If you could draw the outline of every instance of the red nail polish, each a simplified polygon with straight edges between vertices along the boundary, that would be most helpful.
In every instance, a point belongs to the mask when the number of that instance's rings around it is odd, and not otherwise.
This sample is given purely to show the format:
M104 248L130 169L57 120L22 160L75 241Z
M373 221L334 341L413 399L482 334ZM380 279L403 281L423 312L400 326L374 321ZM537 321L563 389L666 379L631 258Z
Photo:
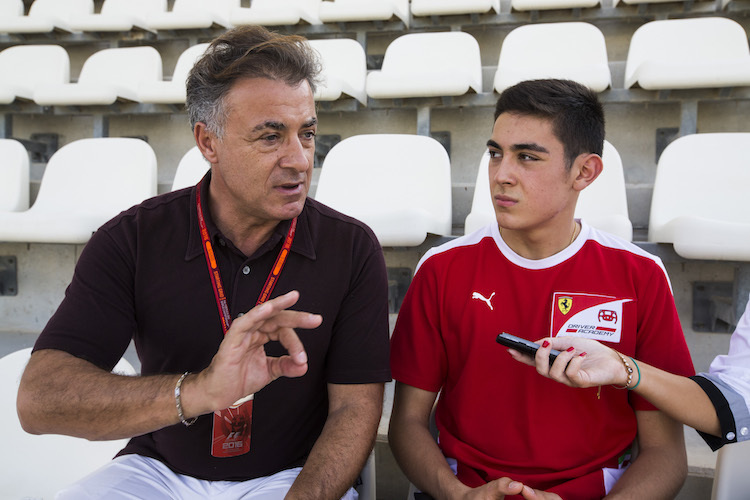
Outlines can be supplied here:
M572 352L576 349L572 346L568 348L567 351L568 352Z
M545 340L542 345L543 348L545 348L549 346L550 344L549 342Z
M585 351L583 352L578 356L582 357L586 356L587 353Z

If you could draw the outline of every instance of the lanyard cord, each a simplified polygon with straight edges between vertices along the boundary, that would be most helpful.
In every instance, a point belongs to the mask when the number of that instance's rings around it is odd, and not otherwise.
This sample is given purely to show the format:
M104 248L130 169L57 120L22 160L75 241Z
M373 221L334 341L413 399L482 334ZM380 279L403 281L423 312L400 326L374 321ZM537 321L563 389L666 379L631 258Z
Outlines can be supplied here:
M196 198L197 212L202 244L221 321L222 329L225 335L228 330L232 321L218 266L206 225L201 200L202 181L196 186ZM291 222L290 227L285 238L283 245L269 274L258 298L256 305L260 304L268 300L286 262L296 232L297 216Z

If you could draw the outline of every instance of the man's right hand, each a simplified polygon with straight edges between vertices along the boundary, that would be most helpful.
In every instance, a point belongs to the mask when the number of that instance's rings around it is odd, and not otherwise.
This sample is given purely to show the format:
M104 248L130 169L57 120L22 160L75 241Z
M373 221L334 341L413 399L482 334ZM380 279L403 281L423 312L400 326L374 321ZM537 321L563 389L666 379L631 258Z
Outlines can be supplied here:
M279 377L298 377L307 373L307 356L294 328L313 329L322 323L322 316L303 312L287 310L299 299L299 292L293 291L256 306L233 322L209 367L197 374L184 379L182 400L186 419L226 408L238 400L258 391ZM279 341L287 350L289 354L277 358L267 356L263 346L270 341Z
M533 489L507 477L503 477L471 490L464 495L462 500L499 500L504 499L506 495L520 495L527 500L561 500L561 498L556 494Z

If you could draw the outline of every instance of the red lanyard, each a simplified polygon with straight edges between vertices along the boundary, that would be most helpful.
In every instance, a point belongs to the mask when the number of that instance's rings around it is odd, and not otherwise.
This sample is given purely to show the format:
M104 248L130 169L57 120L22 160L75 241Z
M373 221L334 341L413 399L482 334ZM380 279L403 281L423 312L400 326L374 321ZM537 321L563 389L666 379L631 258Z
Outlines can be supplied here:
M201 181L196 188L196 200L198 219L202 242L205 256L220 316L223 331L225 335L232 321L219 270L206 225L201 202ZM292 221L281 249L262 289L256 304L257 305L268 300L273 289L276 284L287 259L296 231L297 218L295 217Z

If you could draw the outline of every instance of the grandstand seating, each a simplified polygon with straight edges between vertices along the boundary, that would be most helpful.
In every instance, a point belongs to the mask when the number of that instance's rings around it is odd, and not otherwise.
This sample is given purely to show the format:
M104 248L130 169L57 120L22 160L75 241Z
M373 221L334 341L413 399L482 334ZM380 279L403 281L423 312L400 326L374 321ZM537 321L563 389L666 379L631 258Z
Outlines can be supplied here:
M94 12L94 0L34 0L30 7L28 15L10 16L0 16L0 33L49 33L56 30L70 32L74 31L69 24L69 20L74 16L90 14Z
M19 211L27 210L29 205L29 157L27 151L21 143L11 139L0 139L0 212Z
M637 84L644 89L678 89L743 86L750 85L750 51L746 32L740 24L730 19L715 17L676 19L654 21L644 24L636 30L631 39L625 68L625 89Z
M447 15L478 13L486 13L493 9L495 13L499 14L501 8L499 0L464 0L460 1L450 0L411 0L411 13L415 16L424 16Z
M523 80L543 78L565 78L584 84L598 92L606 90L611 84L611 78L604 35L595 25L581 22L525 24L510 32L503 42L493 87L498 92Z
M23 0L0 0L0 18L2 20L11 18L20 17L24 15L24 5Z
M152 12L158 13L167 11L167 0L104 0L99 14L90 14L73 16L70 21L70 27L76 31L109 32L114 31L125 32L135 29L149 30L147 19L148 14Z
M0 104L9 104L18 98L29 100L33 100L35 89L41 84L61 84L68 83L70 79L70 66L69 55L65 49L57 45L15 45L0 52Z
M136 101L146 103L184 103L186 100L186 80L189 73L195 63L205 52L209 44L207 43L200 43L192 46L185 50L179 57L177 61L170 81L145 81L138 84Z
M334 146L327 155L320 176L315 196L317 200L350 216L360 219L371 227L383 246L417 246L424 242L429 234L451 235L451 199L450 161L444 147L434 139L422 136L401 134L369 134L349 137Z
M0 488L3 498L53 498L57 491L108 462L125 446L128 440L95 441L60 435L34 435L26 433L21 427L16 410L16 400L20 379L31 354L31 348L26 348L0 357L0 424L3 430L4 453L0 453L0 469L4 470L0 478ZM130 363L122 358L112 371L124 375L134 375L135 371Z
M726 445L719 450L717 459L715 477L712 492L711 500L734 500L744 498L750 490L750 475L748 472L747 466L750 461L750 441L746 441L734 443Z
M216 27L230 27L229 14L230 8L239 3L239 0L214 0L210 1L200 0L175 0L171 11L166 12L152 12L147 15L146 21L149 28L157 30L171 30L204 29Z
M184 154L179 163L175 174L171 188L172 191L192 186L198 183L210 167L209 162L205 159L197 146L194 146Z
M363 104L367 105L367 97L365 88L367 68L365 51L359 42L349 39L326 39L324 40L309 40L310 44L320 55L322 66L322 81L318 86L315 95L316 100L328 101L338 99L344 94L355 98Z
M750 212L747 208L747 191L750 184L750 133L712 133L690 135L677 139L666 148L659 159L654 186L649 224L649 241L673 244L675 252L684 258L695 259L750 261Z
M160 82L162 78L162 63L160 54L155 48L147 46L137 47L104 49L93 54L84 63L77 83L38 85L34 93L34 101L41 105L105 105L112 104L119 99L137 101L139 86L146 82Z
M386 21L395 17L399 19L408 27L409 25L409 0L334 0L332 1L325 1L320 3L319 14L321 21L327 23L361 21Z
M53 155L47 165L36 200L26 212L0 212L0 242L85 243L99 226L118 213L156 194L156 158L152 148L143 140L124 138L94 138L75 141L64 146Z
M295 25L303 21L313 25L318 25L322 24L318 14L318 6L322 0L253 0L249 7L232 6L229 14L230 22L234 25L262 25L266 26L289 25Z
M471 90L478 93L482 91L482 72L480 52L477 40L468 33L458 32L444 32L442 33L414 33L401 36L390 43L386 49L381 70L372 71L367 76L366 87L368 96L375 98L393 98L462 95Z
M611 233L628 241L632 241L633 229L628 214L625 180L621 158L615 147L609 142L605 140L603 155L604 169L598 178L589 186L580 193L575 216L584 220L592 226ZM465 235L496 221L490 191L488 173L489 156L486 151L480 161L471 211L465 220Z

